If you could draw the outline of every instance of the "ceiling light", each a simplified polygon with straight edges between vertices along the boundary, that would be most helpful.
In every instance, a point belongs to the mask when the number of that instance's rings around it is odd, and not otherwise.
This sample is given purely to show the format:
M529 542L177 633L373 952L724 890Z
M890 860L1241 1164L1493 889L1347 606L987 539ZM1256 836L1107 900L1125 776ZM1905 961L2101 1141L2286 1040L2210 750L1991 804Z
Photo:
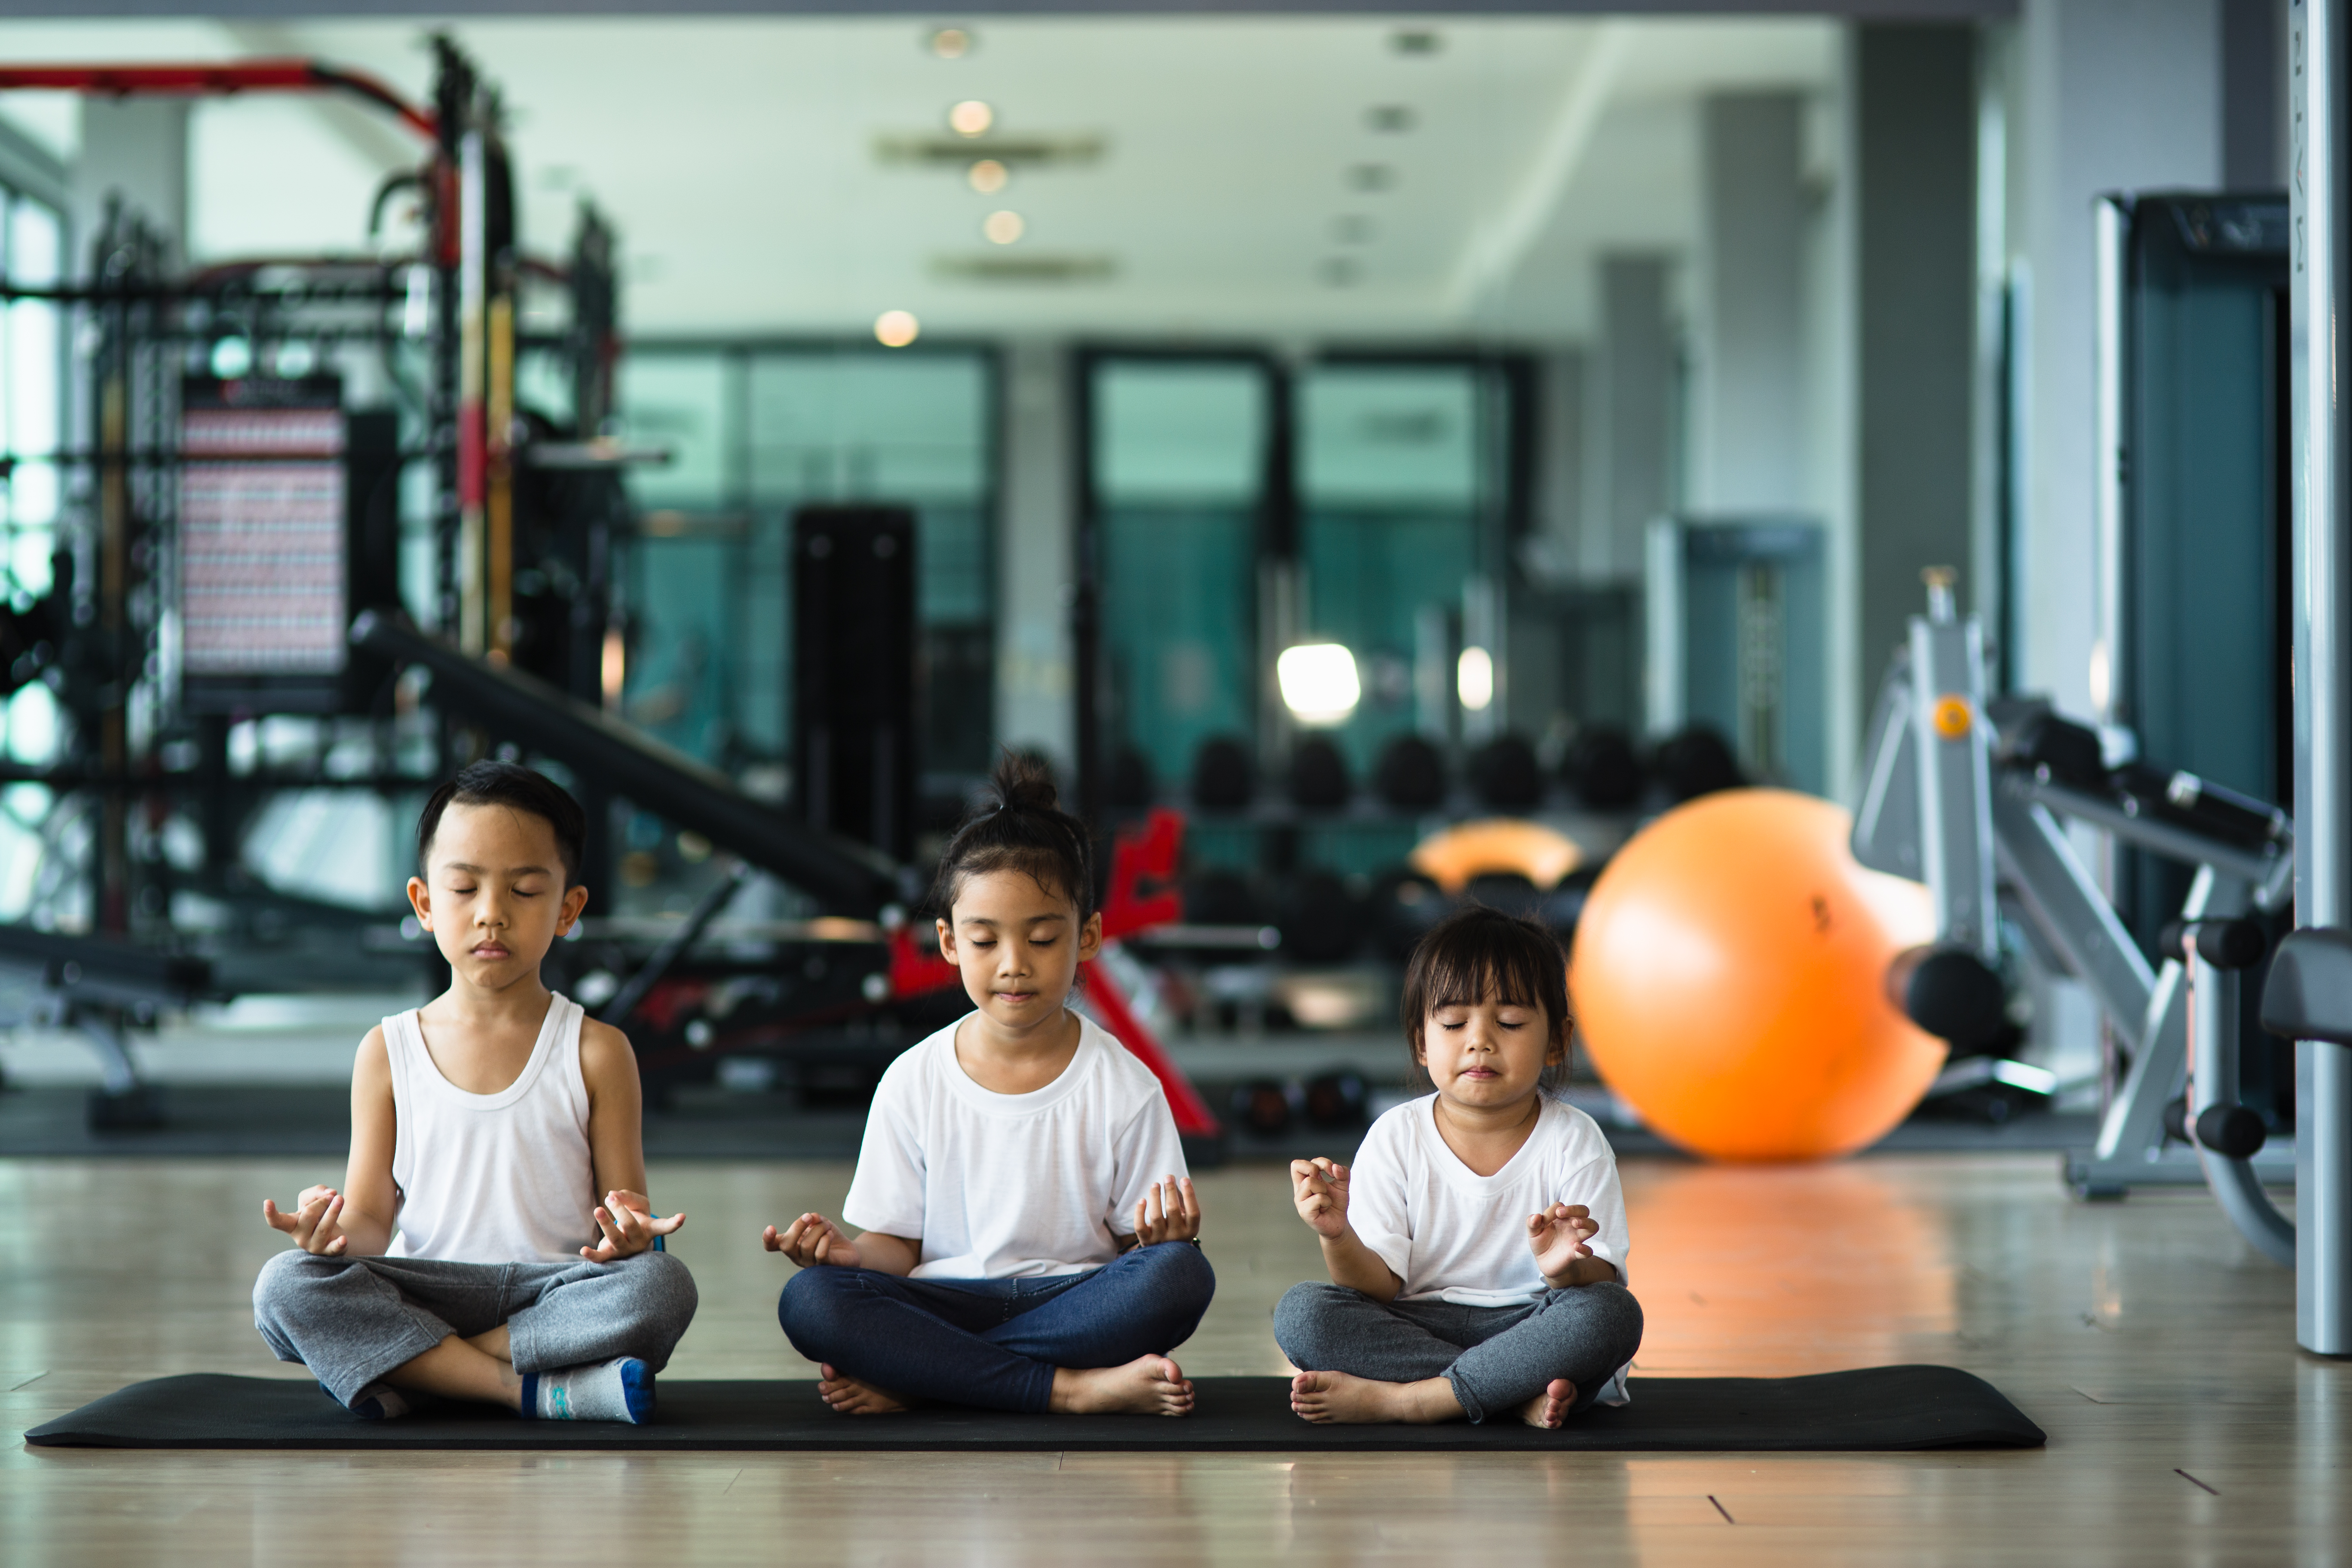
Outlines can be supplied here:
M1023 237L1025 229L1024 221L1018 213L1007 210L1001 210L989 215L982 226L984 237L992 243L1002 246L1013 244Z
M969 138L983 135L994 122L994 113L990 105L982 100L972 100L956 103L949 112L949 124L957 133Z
M915 341L919 331L919 324L912 313L903 310L891 310L884 312L876 320L874 330L877 340L885 346L895 349L907 346Z
M1390 40L1391 48L1399 55L1426 57L1439 53L1443 47L1442 36L1432 29L1403 29L1391 33Z
M1495 681L1492 658L1486 648L1474 646L1463 648L1457 661L1457 693L1462 708L1471 711L1484 711L1493 702Z
M932 32L929 42L932 52L940 58L950 59L961 58L970 51L973 43L971 36L966 29L956 27L944 27Z
M1371 130L1386 132L1403 132L1412 130L1416 122L1415 112L1408 106L1400 104L1375 105L1366 110L1366 120Z
M1362 694L1353 654L1342 644L1326 643L1296 646L1285 650L1277 658L1277 682L1285 704L1299 723L1312 726L1331 726L1345 722L1353 713Z
M1008 183L1009 172L1005 164L995 159L982 159L971 164L967 177L973 191L985 195L992 195L1003 190Z

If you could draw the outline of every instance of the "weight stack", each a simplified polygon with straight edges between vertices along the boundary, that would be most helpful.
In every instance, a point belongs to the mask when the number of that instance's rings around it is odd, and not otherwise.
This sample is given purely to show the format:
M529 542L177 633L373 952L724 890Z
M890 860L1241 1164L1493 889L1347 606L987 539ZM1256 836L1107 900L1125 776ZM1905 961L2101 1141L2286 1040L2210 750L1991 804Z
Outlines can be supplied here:
M917 626L914 516L907 509L873 506L808 506L793 518L793 700L792 729L799 808L807 823L862 841L903 863L911 854L917 774L915 717Z

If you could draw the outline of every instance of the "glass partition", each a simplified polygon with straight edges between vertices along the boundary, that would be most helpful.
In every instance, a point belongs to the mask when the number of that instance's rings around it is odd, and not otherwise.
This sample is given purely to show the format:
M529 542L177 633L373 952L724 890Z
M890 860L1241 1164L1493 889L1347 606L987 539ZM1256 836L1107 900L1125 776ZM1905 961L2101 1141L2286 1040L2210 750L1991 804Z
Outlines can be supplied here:
M1161 789L1181 785L1201 742L1222 735L1252 744L1257 710L1256 538L1265 476L1270 392L1265 366L1246 358L1113 358L1091 361L1089 385L1096 516L1100 542L1101 618L1110 746L1131 748L1144 758Z
M887 351L844 344L634 343L621 371L618 405L629 437L671 447L673 462L632 476L641 524L623 575L632 640L624 705L630 717L667 741L715 762L742 766L782 758L790 742L792 679L788 546L792 512L811 501L869 501L909 505L918 515L919 679L927 773L977 774L989 765L993 688L992 520L995 500L993 356L981 349Z
M1357 659L1363 695L1351 719L1331 731L1360 780L1392 736L1423 727L1444 738L1452 705L1427 701L1428 677L1415 682L1415 663L1450 659L1462 639L1465 593L1481 572L1502 482L1492 455L1500 446L1490 427L1488 373L1475 363L1342 363L1312 366L1297 381L1304 637L1345 644ZM1441 690L1453 686L1453 670L1439 670Z

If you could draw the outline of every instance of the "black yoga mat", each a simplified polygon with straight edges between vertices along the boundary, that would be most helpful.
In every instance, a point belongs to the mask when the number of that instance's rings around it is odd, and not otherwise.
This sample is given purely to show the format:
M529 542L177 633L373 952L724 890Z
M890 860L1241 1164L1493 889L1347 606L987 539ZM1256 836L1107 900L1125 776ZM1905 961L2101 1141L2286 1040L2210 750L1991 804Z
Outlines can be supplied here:
M1025 1415L939 1406L879 1418L835 1415L818 1401L813 1382L663 1382L652 1424L526 1422L490 1408L441 1405L390 1422L358 1419L308 1382L194 1373L136 1384L26 1433L30 1445L97 1447L582 1450L1062 1450L1235 1451L1510 1450L1845 1451L2042 1446L2045 1435L1988 1383L1958 1368L1903 1364L1781 1379L1635 1378L1630 1405L1590 1408L1553 1433L1508 1420L1422 1426L1310 1425L1289 1412L1286 1378L1215 1377L1196 1380L1197 1405L1192 1417Z

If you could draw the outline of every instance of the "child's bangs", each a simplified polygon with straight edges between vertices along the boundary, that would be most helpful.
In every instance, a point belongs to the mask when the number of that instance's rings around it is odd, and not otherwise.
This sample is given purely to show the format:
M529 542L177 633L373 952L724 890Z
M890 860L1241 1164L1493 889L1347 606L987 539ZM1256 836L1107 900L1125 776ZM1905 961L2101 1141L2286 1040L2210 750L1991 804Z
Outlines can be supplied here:
M950 905L971 877L1010 871L1027 877L1050 895L1078 904L1082 902L1078 890L1066 885L1068 876L1067 857L1045 847L1016 844L982 848L970 853L958 868L944 893L943 904ZM951 908L942 906L938 914L951 918Z
M1528 1007L1544 1007L1545 990L1528 952L1515 950L1479 952L1465 943L1450 951L1445 948L1431 952L1425 983L1426 1008L1476 1005L1485 1002Z

